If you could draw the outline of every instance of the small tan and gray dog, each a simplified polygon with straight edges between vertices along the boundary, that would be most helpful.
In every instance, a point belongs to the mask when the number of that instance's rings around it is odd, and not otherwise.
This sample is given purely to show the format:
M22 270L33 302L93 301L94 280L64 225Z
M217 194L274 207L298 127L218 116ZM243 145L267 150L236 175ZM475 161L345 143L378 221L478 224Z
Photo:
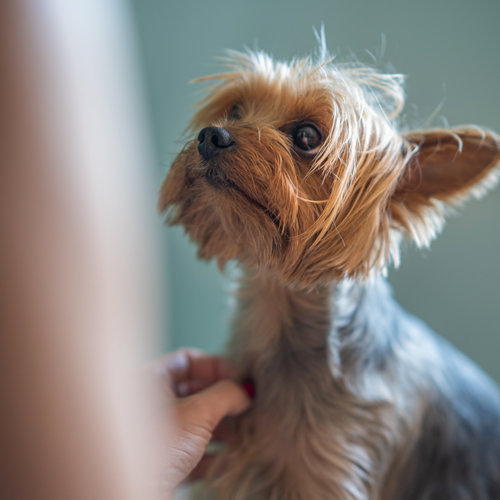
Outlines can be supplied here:
M426 247L441 229L447 210L469 197L482 195L499 178L500 137L475 126L401 133L396 119L404 104L401 75L383 74L360 64L335 64L323 49L318 57L282 63L261 52L228 53L229 72L200 79L217 81L191 121L198 137L189 141L175 160L161 190L160 209L167 212L170 224L181 224L199 247L200 258L217 260L220 266L235 258L243 271L230 353L242 381L251 377L257 390L253 409L235 422L240 444L227 449L211 495L222 500L477 500L500 499L500 396L497 388L479 368L395 302L383 277L388 264L398 264L401 240L411 240Z

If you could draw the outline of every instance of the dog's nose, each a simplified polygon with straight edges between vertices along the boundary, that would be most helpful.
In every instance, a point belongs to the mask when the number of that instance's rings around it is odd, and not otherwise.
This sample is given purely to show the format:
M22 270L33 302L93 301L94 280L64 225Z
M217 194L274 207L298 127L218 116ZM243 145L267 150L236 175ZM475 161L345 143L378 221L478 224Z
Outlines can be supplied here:
M215 156L222 150L226 149L235 144L234 136L224 128L210 126L201 130L198 136L198 151L205 159L209 159Z

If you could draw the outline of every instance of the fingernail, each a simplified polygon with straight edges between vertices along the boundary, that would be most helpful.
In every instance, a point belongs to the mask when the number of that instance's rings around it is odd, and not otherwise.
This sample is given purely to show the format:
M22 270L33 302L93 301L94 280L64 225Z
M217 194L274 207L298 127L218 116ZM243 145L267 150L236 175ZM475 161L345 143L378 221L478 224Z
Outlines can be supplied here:
M249 397L252 401L255 397L256 390L255 389L255 385L253 381L249 380L245 380L241 385L241 386L245 392L246 392Z
M180 397L185 397L189 395L190 391L189 385L185 382L180 382L177 386L177 395Z

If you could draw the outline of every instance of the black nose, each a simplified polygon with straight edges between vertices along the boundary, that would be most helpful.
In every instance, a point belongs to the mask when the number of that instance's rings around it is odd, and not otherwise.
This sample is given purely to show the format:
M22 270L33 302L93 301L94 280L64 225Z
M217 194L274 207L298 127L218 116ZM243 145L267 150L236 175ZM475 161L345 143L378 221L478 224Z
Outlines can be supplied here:
M210 126L201 130L198 136L198 151L205 159L209 159L216 155L221 151L235 144L233 135L224 128Z

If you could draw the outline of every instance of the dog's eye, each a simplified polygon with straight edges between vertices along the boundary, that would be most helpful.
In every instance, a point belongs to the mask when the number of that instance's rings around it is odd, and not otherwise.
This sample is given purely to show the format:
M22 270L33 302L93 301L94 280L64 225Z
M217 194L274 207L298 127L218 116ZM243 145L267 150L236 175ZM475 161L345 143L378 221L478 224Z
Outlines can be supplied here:
M232 109L230 114L229 117L230 119L235 120L239 120L242 118L241 115L240 109L238 105L235 105Z
M310 124L303 124L297 127L293 133L293 141L295 145L301 150L310 154L316 153L319 149L322 141L322 137L319 131L314 125Z

